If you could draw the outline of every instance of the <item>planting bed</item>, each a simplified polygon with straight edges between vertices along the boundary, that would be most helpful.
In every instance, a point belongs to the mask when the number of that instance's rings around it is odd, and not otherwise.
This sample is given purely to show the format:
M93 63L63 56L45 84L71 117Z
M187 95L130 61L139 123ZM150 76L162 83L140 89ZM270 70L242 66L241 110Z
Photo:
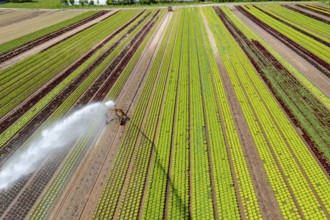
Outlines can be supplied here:
M56 121L92 103L113 100L117 108L122 108L129 119L121 126L115 112L109 110L103 118L89 117L85 126L86 132L61 150L52 149L32 170L5 189L0 189L0 219L330 219L330 96L329 23L325 15L330 13L328 8L317 4L263 4L247 5L231 4L227 6L176 8L172 12L162 9L143 9L91 11L1 45L0 63L13 62L0 71L0 174L15 155L25 151L39 135L45 135L45 129ZM18 25L23 19L27 22L50 12L32 12L4 10L0 17L6 18L1 24L8 27Z

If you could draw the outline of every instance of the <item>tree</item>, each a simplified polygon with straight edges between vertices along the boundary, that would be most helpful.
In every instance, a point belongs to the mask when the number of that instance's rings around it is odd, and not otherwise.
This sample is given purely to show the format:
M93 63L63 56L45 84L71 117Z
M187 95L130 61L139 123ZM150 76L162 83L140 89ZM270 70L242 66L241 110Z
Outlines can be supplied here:
M74 0L69 0L70 4L73 5L74 5Z

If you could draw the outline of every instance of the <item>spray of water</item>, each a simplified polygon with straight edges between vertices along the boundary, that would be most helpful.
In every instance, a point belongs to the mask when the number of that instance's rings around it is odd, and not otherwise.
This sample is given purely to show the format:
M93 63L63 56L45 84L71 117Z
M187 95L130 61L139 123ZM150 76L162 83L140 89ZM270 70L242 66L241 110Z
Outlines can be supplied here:
M114 102L108 101L105 103L96 103L90 104L76 111L64 118L56 122L42 131L40 135L35 138L25 149L12 156L12 158L4 165L0 171L0 190L9 188L19 179L34 172L40 163L51 159L50 153L56 151L60 150L73 144L76 140L87 132L89 126L92 127L102 126L107 116L107 112L114 107Z

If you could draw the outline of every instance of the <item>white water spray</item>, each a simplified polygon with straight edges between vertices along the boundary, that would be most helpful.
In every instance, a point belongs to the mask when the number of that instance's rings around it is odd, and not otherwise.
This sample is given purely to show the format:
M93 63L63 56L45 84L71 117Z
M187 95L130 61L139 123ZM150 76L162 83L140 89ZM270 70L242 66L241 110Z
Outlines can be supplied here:
M107 118L107 114L108 110L114 108L114 102L109 101L105 103L94 103L86 106L76 111L64 118L56 122L52 125L44 129L39 136L38 136L22 151L12 156L12 157L2 168L0 172L0 190L8 188L22 177L30 174L46 159L51 161L51 157L50 153L68 147L75 142L78 138L82 136L88 131L88 127L95 127L102 126Z

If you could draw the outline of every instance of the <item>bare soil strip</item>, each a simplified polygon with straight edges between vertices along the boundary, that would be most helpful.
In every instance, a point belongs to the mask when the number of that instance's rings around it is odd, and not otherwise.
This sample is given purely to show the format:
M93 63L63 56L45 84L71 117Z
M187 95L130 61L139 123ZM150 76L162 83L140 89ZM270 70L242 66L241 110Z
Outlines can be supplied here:
M113 10L89 22L84 24L77 27L72 30L68 31L63 34L49 40L37 46L33 47L22 53L20 53L17 57L16 55L12 57L5 61L0 61L0 70L5 69L24 59L41 51L44 50L49 47L66 39L94 25L112 15L118 12L117 10ZM4 56L7 54L3 55Z
M253 22L239 11L233 7L232 10L236 16L242 20L247 26L257 34L268 44L273 48L291 64L308 79L315 85L326 95L330 98L330 80L320 71L302 57L295 52L286 45L278 40L278 39Z
M271 187L266 173L263 167L263 163L261 160L255 145L243 113L233 87L230 80L227 72L221 60L221 57L219 53L212 33L210 29L206 20L205 16L203 15L204 24L208 33L209 40L213 49L214 54L216 59L218 68L226 90L231 110L233 112L235 121L235 126L237 127L241 141L242 150L243 150L247 164L249 168L251 177L261 210L263 216L267 219L281 219L281 213L277 201L275 198L274 193Z

